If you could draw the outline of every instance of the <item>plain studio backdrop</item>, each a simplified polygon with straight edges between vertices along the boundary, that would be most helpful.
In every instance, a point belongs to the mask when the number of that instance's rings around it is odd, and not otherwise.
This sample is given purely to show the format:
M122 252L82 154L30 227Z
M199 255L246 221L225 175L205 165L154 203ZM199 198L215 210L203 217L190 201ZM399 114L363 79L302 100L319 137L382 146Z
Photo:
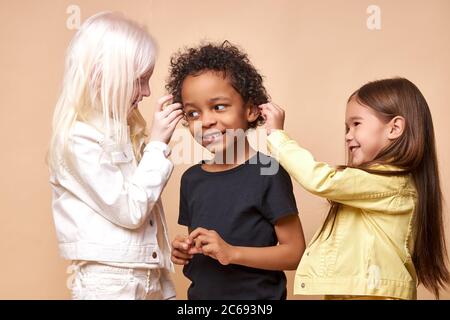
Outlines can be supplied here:
M59 257L51 210L51 196L45 159L51 131L51 116L61 88L65 51L76 30L77 23L98 12L106 10L119 11L145 25L158 43L158 58L151 82L152 96L141 103L140 109L149 124L156 99L165 93L164 86L167 75L170 55L183 46L195 45L204 40L221 41L226 39L242 47L265 78L265 84L273 100L284 108L287 114L286 129L292 137L313 152L316 159L337 165L344 163L344 117L346 101L349 95L367 81L396 76L407 77L419 87L428 101L434 120L443 193L447 204L450 199L450 108L450 19L450 1L446 0L300 0L189 0L183 1L169 0L82 0L28 0L14 1L0 0L0 78L1 102L0 131L2 139L0 190L0 299L67 299L71 296L66 286L68 262ZM327 201L308 194L294 183L294 189L307 242L323 221L328 209ZM168 221L171 238L187 230L177 224L180 176L192 163L177 164L162 197ZM179 266L174 276L179 299L185 299L188 283ZM288 275L288 299L322 298L292 296L293 270ZM420 286L418 299L429 299L433 296ZM442 292L442 299L450 299L450 291ZM448 220L446 225L447 239L450 239ZM187 139L190 134L180 127ZM446 221L449 212L445 205Z

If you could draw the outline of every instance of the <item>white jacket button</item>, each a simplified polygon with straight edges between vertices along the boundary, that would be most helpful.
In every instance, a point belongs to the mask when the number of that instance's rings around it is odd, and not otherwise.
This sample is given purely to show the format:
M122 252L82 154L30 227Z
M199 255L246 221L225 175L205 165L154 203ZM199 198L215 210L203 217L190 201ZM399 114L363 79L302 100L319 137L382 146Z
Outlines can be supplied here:
M157 258L157 254L158 253L154 252L153 251L152 256L155 260Z

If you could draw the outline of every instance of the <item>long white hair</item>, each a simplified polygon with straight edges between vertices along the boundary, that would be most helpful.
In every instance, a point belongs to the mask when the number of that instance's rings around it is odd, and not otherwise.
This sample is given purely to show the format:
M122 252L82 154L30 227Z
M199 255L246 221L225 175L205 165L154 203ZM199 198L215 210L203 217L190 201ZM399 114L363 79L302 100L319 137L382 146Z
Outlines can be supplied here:
M129 133L137 161L141 156L141 144L145 136L146 122L136 107L129 116L128 114L134 96L139 88L139 77L154 67L156 53L155 44L145 29L136 23L126 18L121 13L103 12L91 17L84 22L69 45L66 56L64 77L62 91L54 111L52 129L53 129L48 156L48 162L52 173L61 170L61 165L69 167L70 159L70 140L71 130L76 121L88 122L95 117L101 119L101 129L106 139L110 139L116 146L121 146L127 143Z

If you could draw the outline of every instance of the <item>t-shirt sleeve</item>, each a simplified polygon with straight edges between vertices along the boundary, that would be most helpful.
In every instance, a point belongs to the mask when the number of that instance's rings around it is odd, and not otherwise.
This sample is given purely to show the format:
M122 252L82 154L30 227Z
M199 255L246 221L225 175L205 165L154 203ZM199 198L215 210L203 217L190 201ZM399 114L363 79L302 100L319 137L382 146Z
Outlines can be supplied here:
M294 194L293 193L293 187L291 179L289 175L280 164L277 174L266 176L266 182L264 185L261 213L273 224L275 224L277 220L283 217L294 214L298 214L298 211Z
M186 195L187 193L186 180L183 175L181 180L180 193L179 209L179 213L178 224L186 226L191 226L191 216L189 210L189 208Z

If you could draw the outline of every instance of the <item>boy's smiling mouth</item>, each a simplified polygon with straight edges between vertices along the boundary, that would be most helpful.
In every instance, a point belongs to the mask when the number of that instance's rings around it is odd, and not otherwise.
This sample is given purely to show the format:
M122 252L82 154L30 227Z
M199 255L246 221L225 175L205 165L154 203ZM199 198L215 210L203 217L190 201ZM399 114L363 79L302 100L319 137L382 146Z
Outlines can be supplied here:
M220 139L221 139L224 134L225 133L219 130L207 130L202 136L202 142L205 144L210 144Z

